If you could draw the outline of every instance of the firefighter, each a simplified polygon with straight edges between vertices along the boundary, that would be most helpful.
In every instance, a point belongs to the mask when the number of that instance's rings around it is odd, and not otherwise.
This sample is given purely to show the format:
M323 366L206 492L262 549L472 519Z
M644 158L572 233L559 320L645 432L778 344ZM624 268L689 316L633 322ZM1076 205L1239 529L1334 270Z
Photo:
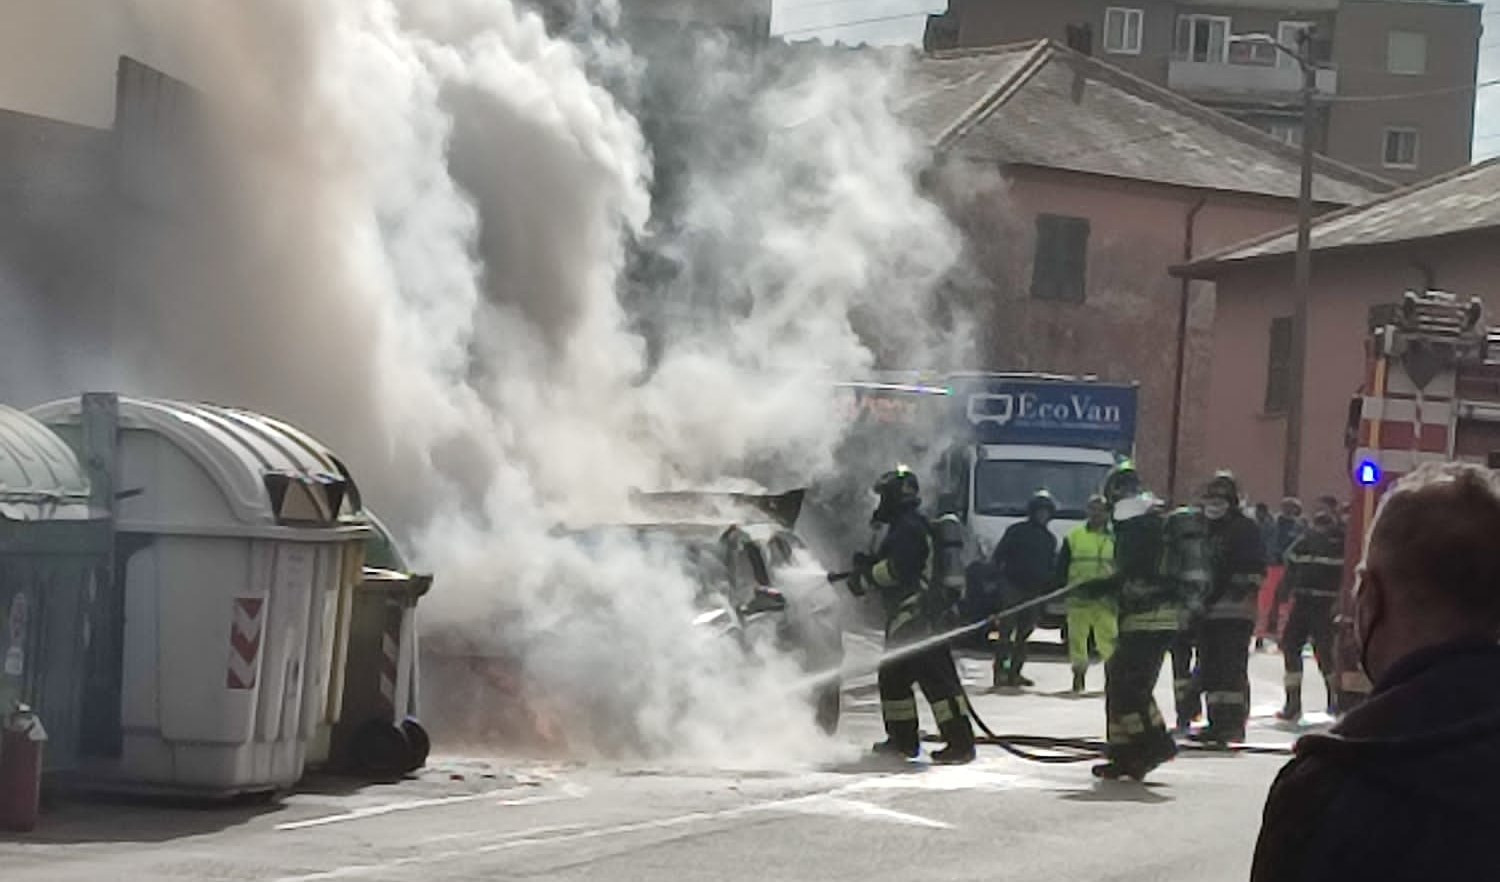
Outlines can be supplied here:
M1105 496L1111 502L1115 545L1115 571L1109 582L1119 607L1119 639L1114 653L1106 665L1107 762L1093 767L1095 777L1142 779L1150 770L1174 757L1177 749L1152 694L1167 651L1179 628L1186 609L1198 601L1205 579L1201 522L1188 511L1165 514L1160 503L1143 489L1132 463L1118 465L1105 482Z
M933 602L929 588L933 551L929 523L920 511L919 485L915 474L903 466L881 476L874 489L879 501L871 522L885 531L874 554L856 554L850 581L851 590L860 597L871 587L879 594L885 614L885 641L887 652L934 635ZM915 758L919 752L918 709L912 685L920 685L947 746L933 754L933 761L942 764L967 763L975 757L975 741L966 698L949 646L943 643L883 662L878 673L878 687L887 739L874 747L877 753Z
M1193 736L1194 740L1218 744L1243 741L1249 714L1249 651L1258 612L1258 594L1265 572L1264 549L1259 528L1242 510L1238 483L1232 473L1222 470L1209 482L1203 494L1201 510L1207 522L1211 583L1198 631L1200 676L1206 704L1208 725Z
M1314 514L1309 531L1293 542L1287 553L1288 575L1279 587L1277 607L1289 596L1292 604L1281 639L1285 668L1285 704L1276 717L1289 721L1300 720L1302 708L1303 650L1310 639L1321 674L1328 686L1328 711L1333 714L1335 694L1334 616L1344 569L1345 533L1337 518L1337 506L1324 503Z
M1118 610L1114 599L1108 592L1108 579L1114 572L1114 540L1110 525L1110 508L1104 496L1095 494L1087 503L1085 523L1073 529L1063 542L1058 558L1058 583L1071 589L1065 601L1069 657L1073 675L1072 692L1076 695L1083 694L1089 661L1089 641L1091 634L1106 665L1114 652L1118 634Z
M1026 520L1010 525L996 546L992 562L1002 581L1002 607L1009 607L1028 601L1045 593L1052 587L1056 568L1057 540L1048 525L1057 511L1055 500L1047 490L1041 489L1028 501ZM1034 606L998 622L1000 639L996 646L993 676L993 688L1033 686L1033 681L1021 675L1027 656L1027 643L1039 620L1039 610Z

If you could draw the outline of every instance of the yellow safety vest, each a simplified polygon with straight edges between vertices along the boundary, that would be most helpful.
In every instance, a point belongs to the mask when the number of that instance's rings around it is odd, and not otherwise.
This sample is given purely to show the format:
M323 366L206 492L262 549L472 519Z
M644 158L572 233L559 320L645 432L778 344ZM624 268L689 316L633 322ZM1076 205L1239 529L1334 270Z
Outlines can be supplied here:
M1069 547L1070 561L1067 574L1067 583L1069 587L1111 576L1114 571L1115 544L1112 533L1107 528L1101 531L1090 530L1086 525L1080 525L1068 534L1066 540Z

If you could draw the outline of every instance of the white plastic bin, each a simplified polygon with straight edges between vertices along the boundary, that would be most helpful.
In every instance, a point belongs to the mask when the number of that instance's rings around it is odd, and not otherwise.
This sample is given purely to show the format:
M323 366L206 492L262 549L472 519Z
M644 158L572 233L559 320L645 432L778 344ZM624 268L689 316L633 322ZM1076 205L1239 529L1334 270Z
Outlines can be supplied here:
M352 589L360 577L363 544L370 532L358 514L358 492L343 466L324 446L285 423L251 412L209 405L121 397L116 457L116 526L122 571L125 612L120 757L108 773L119 784L223 793L279 790L296 782L338 718ZM69 440L77 439L80 399L67 399L36 408L30 413Z

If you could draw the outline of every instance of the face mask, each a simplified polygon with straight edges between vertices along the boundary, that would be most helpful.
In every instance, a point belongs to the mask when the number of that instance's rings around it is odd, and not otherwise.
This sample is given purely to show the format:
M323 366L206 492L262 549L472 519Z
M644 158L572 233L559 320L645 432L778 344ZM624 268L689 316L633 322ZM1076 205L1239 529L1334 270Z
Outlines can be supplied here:
M1206 517L1212 520L1218 520L1223 518L1229 513L1230 505L1228 501L1220 499L1210 499L1203 502L1203 510Z
M1354 635L1358 651L1359 667L1366 677L1373 680L1368 661L1369 648L1373 640L1373 636L1376 630L1381 623L1384 615L1384 606L1367 625L1363 620L1363 605L1358 602L1358 595L1368 588L1363 583L1364 576L1360 576L1361 580L1356 593L1353 618Z

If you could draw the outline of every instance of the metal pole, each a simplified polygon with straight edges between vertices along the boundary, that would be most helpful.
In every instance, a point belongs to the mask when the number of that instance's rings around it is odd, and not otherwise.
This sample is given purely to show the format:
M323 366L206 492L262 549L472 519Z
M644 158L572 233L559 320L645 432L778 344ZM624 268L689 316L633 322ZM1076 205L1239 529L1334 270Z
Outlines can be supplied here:
M1299 494L1304 407L1304 384L1308 331L1311 260L1310 238L1313 209L1313 177L1314 165L1316 68L1308 56L1310 34L1304 30L1299 36L1300 53L1293 54L1303 71L1301 176L1299 193L1294 278L1294 304L1286 424L1283 482L1284 495L1295 496Z
M1191 294L1191 280L1185 275L1181 281L1179 301L1171 431L1168 468L1168 498L1175 503L1179 498L1178 493L1182 420L1185 393L1188 326ZM1187 212L1184 231L1183 264L1191 263L1194 254L1195 228L1197 217L1207 204L1207 197L1201 197Z

